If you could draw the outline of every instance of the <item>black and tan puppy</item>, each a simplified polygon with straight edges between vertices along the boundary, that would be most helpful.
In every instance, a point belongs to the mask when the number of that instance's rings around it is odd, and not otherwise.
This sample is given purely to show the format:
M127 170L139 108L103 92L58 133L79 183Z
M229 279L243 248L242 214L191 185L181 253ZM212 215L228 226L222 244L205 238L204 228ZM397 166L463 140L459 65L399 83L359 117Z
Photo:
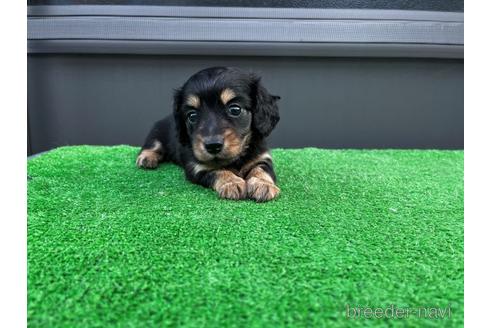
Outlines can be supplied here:
M260 82L260 78L235 68L221 67L204 69L192 76L183 86L174 93L174 115L157 122L149 133L137 159L137 166L149 169L156 168L159 163L169 161L184 167L188 179L194 183L213 188L221 198L236 199L250 198L259 202L268 201L276 197L280 190L275 184L276 180L271 157L265 139L271 132L279 120L279 111L276 103L279 97L270 95Z

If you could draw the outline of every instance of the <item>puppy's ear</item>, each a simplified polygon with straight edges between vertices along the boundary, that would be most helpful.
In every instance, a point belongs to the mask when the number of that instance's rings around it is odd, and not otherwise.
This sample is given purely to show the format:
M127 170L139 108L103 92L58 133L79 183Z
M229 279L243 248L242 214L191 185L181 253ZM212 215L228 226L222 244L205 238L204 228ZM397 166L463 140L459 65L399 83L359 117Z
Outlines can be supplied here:
M173 114L175 122L176 132L179 141L182 144L188 143L189 139L187 132L186 124L183 117L182 113L179 112L182 106L183 100L183 93L182 88L174 90L174 95Z
M259 77L253 76L252 88L253 110L253 127L261 137L267 137L272 131L280 119L278 107L276 103L281 97L277 96L271 95L262 84Z

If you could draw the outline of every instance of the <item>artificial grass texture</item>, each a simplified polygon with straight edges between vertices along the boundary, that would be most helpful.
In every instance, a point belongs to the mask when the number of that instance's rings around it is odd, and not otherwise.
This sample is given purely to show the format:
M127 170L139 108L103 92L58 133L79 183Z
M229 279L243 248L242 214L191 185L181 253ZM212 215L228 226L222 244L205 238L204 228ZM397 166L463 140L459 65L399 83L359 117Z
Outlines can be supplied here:
M181 169L171 164L164 165L152 172L136 169L134 162L138 149L127 146L106 147L79 146L59 148L28 161L28 324L33 327L173 326L206 327L226 326L230 327L301 326L319 327L374 326L463 326L463 151L457 151L276 149L272 153L282 194L276 201L260 204L249 201L220 200L213 191L187 182ZM345 304L353 306L385 307L393 304L399 307L451 307L451 319L425 319L412 316L406 319L345 319Z

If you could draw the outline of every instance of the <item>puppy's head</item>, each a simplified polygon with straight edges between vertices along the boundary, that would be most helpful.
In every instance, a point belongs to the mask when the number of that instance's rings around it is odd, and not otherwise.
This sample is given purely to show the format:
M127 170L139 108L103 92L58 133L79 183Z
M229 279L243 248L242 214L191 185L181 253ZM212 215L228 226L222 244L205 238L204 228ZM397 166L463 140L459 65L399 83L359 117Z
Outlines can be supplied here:
M279 112L276 103L279 97L270 95L260 82L260 78L254 75L243 72L235 68L215 67L202 70L194 75L175 93L174 108L174 114L178 136L181 143L190 145L197 160L218 165L225 165L232 162L243 154L249 146L252 139L258 140L269 135L279 120Z

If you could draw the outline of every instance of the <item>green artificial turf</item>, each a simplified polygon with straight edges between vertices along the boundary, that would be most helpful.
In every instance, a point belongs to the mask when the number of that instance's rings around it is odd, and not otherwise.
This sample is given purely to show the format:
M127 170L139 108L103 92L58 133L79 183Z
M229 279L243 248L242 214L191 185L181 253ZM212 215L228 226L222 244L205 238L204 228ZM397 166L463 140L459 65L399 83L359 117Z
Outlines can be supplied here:
M28 161L28 321L31 327L138 327L169 326L208 327L260 327L299 326L315 327L378 326L463 326L463 195L463 151L367 150L273 150L273 156L282 196L276 201L260 204L249 201L219 200L213 191L187 182L180 167L167 164L153 171L138 170L134 164L138 148L126 146L108 147L79 146L59 148ZM404 319L346 319L346 304L364 307L451 307L451 317L443 319L409 317Z

